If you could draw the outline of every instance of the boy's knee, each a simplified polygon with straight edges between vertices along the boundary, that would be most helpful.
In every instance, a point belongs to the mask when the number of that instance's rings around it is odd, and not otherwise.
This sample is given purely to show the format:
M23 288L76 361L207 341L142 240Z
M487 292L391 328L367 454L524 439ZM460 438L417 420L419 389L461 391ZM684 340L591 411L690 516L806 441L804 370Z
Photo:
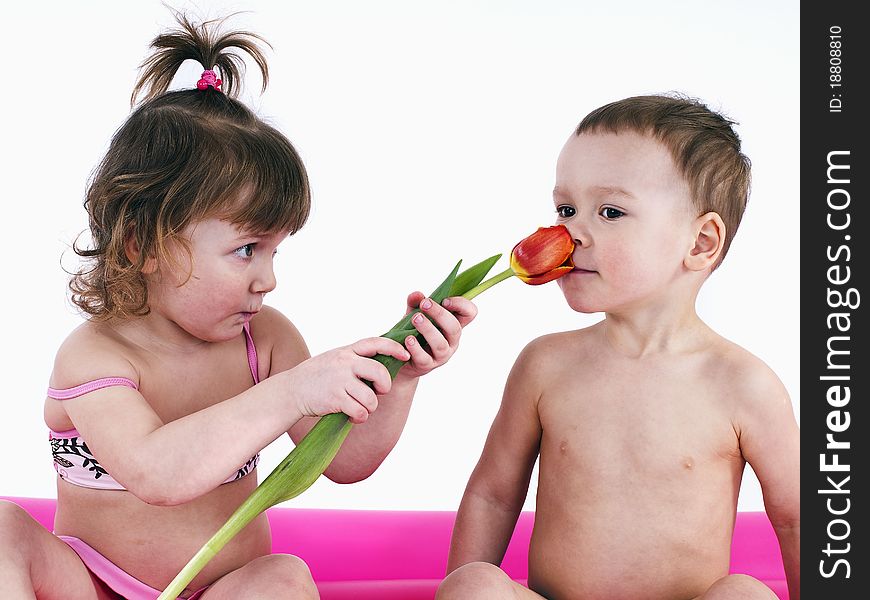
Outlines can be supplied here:
M502 598L506 586L510 586L511 580L502 569L490 563L482 562L474 562L463 565L452 572L440 583L436 596L436 600L450 600L462 598L482 599L487 598Z
M701 598L701 600L779 600L769 587L754 577L743 574L733 574L722 578L715 582Z
M250 564L253 572L249 573L248 580L266 586L280 595L273 596L277 598L320 598L307 564L301 559L295 556L286 554L271 554L257 559Z

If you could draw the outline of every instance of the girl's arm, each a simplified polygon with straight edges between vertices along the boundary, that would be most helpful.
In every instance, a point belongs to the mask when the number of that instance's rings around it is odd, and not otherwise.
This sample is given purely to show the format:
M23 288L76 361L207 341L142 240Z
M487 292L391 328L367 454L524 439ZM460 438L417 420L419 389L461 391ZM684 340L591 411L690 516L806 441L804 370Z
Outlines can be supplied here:
M436 303L425 303L423 294L417 292L408 297L409 311L423 301L421 309L425 316L420 322L414 324L430 348L426 351L414 340L405 344L412 360L399 371L388 393L378 396L376 409L364 423L353 427L336 457L324 474L337 483L352 483L367 478L377 469L395 446L405 426L419 377L446 363L457 348L463 327L473 320L477 310L474 304L464 298L451 298L445 301L447 308ZM300 336L291 325L283 339L277 340L271 372L289 368L308 353ZM306 418L298 422L288 432L296 444L304 437L318 420L313 418ZM284 348L279 352L277 344Z
M382 338L371 338L296 364L294 368L271 377L239 394L188 415L164 422L139 391L125 387L109 387L62 402L63 409L104 468L129 491L147 503L161 505L181 504L211 491L226 480L237 468L305 416L344 412L361 422L373 410L376 398L373 392L360 383L359 377L374 381L376 390L387 391L390 384L389 375L383 366L360 355L380 353L408 355L398 343ZM73 337L59 351L51 383L52 387L63 388L108 375L140 381L137 371L110 342Z
M480 561L500 565L505 553L527 494L533 467L539 452L542 430L537 410L540 391L535 346L533 342L520 354L507 380L500 409L493 422L480 458L468 482L458 512L452 536L447 568L447 574L467 563Z

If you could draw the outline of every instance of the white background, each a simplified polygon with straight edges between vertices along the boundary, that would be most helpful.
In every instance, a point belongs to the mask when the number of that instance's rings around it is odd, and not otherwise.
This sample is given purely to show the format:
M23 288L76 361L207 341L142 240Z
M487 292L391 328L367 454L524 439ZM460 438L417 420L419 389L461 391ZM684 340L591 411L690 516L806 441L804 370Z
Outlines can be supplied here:
M554 220L551 197L557 153L578 121L598 105L632 95L680 90L733 117L753 165L753 189L746 215L726 261L703 288L697 310L713 328L762 358L779 374L799 411L798 4L794 2L410 2L203 2L173 4L211 18L246 9L230 23L258 32L270 41L271 87L261 96L255 67L250 69L244 99L291 138L307 165L313 189L313 214L305 229L285 243L276 263L279 285L269 301L297 324L314 354L384 331L401 316L406 294L416 288L429 292L461 257L470 265L496 252L509 252L515 241ZM129 96L149 42L172 18L161 2L22 2L4 15L6 41L2 90L2 230L7 241L0 308L6 317L4 358L0 364L0 455L4 460L1 495L53 497L56 489L41 406L56 347L81 319L67 303L62 265L75 265L68 244L88 225L82 203L87 179L129 110ZM455 510L497 408L505 378L521 347L543 333L586 326L601 316L572 313L555 284L531 288L513 279L478 297L479 317L465 333L459 353L448 365L422 380L403 438L378 472L363 483L340 486L323 479L288 506ZM739 509L760 510L763 506L757 481L747 468ZM292 447L285 437L262 452L261 480ZM202 68L195 66L177 78L192 87ZM525 508L534 509L534 480Z

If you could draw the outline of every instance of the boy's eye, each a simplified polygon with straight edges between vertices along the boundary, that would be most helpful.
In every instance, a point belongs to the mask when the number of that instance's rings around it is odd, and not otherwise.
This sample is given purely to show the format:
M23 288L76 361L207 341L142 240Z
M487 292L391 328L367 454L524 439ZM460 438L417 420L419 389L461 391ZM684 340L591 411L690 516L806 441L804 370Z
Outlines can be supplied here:
M240 247L233 252L238 256L244 258L249 258L253 255L254 251L255 243L251 243Z
M624 213L618 209L611 207L605 207L601 209L600 214L606 219L610 220L614 220L624 216Z
M576 209L569 205L561 205L556 208L556 211L559 217L567 219L575 215L576 213Z

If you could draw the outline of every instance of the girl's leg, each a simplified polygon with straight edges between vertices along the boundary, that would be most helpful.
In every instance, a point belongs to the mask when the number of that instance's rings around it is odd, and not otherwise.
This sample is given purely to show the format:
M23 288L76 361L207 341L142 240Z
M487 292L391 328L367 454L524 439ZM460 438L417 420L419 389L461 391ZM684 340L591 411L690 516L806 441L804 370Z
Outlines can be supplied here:
M55 600L117 600L117 596L91 574L74 551L35 520L23 509L12 502L0 501L0 598Z
M507 599L530 600L544 600L544 597L514 581L501 569L493 564L481 562L473 562L462 566L449 574L440 584L436 594L436 600L500 600Z
M238 600L238 598L272 600L290 599L297 600L318 600L319 594L307 566L299 557L283 554L272 554L254 560L242 567L222 577L209 587L199 599L204 600Z

